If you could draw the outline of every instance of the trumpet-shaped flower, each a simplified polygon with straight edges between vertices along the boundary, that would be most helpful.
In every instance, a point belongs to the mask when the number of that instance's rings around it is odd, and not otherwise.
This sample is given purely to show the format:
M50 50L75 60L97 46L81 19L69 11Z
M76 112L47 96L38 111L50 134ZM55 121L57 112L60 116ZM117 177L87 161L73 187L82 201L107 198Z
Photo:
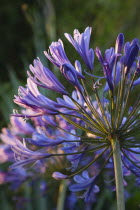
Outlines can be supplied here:
M93 69L94 59L94 52L92 48L90 50L89 48L91 32L91 27L87 27L84 32L84 33L79 34L81 33L76 29L74 31L74 40L70 34L65 33L65 36L78 52L82 58L89 69L91 70Z
M66 90L65 89L65 88L58 80L55 76L48 68L44 67L40 60L34 60L34 66L30 65L30 69L34 76L33 78L28 72L29 76L29 78L34 81L34 83L44 88L52 90L62 94L66 95L68 94Z

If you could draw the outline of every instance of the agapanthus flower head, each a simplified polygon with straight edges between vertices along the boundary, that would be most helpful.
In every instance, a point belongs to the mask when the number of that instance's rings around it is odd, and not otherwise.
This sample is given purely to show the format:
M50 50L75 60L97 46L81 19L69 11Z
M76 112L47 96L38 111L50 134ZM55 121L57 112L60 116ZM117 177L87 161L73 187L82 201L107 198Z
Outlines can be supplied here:
M32 74L28 73L27 88L19 87L19 96L15 96L15 103L27 109L31 110L34 114L13 114L17 117L25 116L29 118L39 116L36 121L39 127L30 138L25 138L26 141L36 148L33 150L20 140L16 140L16 145L12 145L12 148L18 158L13 167L23 166L27 164L56 157L66 156L69 165L62 171L53 173L53 177L57 179L66 179L74 176L77 184L70 187L71 191L85 190L85 200L89 201L93 195L97 193L99 189L95 182L103 170L108 171L109 167L114 177L114 169L116 174L116 167L121 167L121 162L124 170L124 176L128 170L140 178L139 172L140 164L139 160L140 148L139 136L140 132L140 117L139 113L140 105L140 94L134 103L131 99L135 86L140 84L139 71L140 64L138 55L139 53L139 44L136 38L130 43L124 44L124 36L122 33L118 35L115 46L107 49L103 55L98 47L94 50L101 67L102 75L96 75L96 67L93 72L94 57L94 53L93 49L89 49L91 30L89 26L81 35L78 30L74 30L74 40L69 34L65 34L66 37L78 52L82 58L83 62L75 61L75 66L71 63L66 55L62 41L54 42L49 46L49 53L45 52L46 57L58 68L66 81L72 86L73 92L67 88L65 88L50 70L44 67L40 60L34 60L34 66L29 66ZM55 101L40 93L37 86L55 91L59 93L59 97ZM95 165L97 169L93 175L90 170ZM85 62L87 70L82 71L82 66ZM47 133L46 125L51 127ZM116 161L120 161L118 165Z

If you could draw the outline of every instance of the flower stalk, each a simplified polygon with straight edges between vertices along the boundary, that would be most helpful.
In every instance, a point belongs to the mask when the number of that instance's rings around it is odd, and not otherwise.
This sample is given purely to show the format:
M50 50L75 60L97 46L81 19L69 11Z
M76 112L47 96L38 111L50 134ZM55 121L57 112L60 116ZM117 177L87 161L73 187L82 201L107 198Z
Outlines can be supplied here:
M125 210L125 207L124 192L123 175L122 166L121 156L120 145L118 139L116 138L117 139L113 139L112 142L113 153L114 167L115 176L116 188L117 205L117 209L120 210Z
M64 206L66 194L67 186L67 180L62 180L60 184L59 191L58 199L57 204L57 210L64 210Z

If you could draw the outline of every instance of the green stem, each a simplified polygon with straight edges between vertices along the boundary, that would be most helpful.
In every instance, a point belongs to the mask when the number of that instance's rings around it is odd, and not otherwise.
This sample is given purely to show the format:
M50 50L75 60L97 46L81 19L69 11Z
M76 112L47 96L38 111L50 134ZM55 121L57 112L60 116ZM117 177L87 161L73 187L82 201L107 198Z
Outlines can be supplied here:
M64 210L64 206L66 194L67 186L67 180L62 180L59 187L59 192L57 204L57 210Z
M122 165L121 156L120 145L118 140L116 139L114 140L113 138L112 145L113 151L114 167L115 176L116 188L117 204L117 209L120 210L125 210L125 206L124 193L123 176Z

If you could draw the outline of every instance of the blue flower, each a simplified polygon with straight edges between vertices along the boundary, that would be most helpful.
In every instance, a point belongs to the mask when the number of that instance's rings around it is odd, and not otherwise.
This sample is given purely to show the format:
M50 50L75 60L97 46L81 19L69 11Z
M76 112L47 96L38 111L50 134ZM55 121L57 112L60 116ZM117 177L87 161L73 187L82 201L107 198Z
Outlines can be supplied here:
M90 202L92 203L96 201L96 194L100 191L98 186L95 183L95 179L97 178L93 177L90 178L88 172L83 170L82 175L78 175L74 176L74 181L78 183L76 184L72 184L69 188L72 192L76 192L85 191L83 195L80 197L83 198L83 196L86 203L90 203Z
M26 89L22 87L19 88L19 96L15 96L14 102L20 105L25 108L29 108L35 111L35 116L38 116L52 114L58 114L58 110L55 108L56 102L54 102L43 95L39 92L36 85L32 80L28 78L27 88ZM25 116L24 113L23 115L19 115L21 116ZM17 115L18 117L18 114L15 114L15 116Z
M48 68L44 67L40 60L34 60L34 66L30 65L30 69L31 71L34 75L34 77L31 76L29 72L28 74L30 79L32 79L34 83L44 88L52 90L65 95L68 95L68 93L65 89L65 88L58 80L55 76Z
M117 38L116 40L115 49L115 53L121 53L123 48L124 42L124 37L123 33L120 33Z
M79 82L78 79L75 69L70 65L68 64L63 64L60 68L61 73L62 73L67 80L71 83L80 91L82 90L82 87ZM81 77L82 78L85 78L83 77L82 76L81 74Z
M65 63L69 63L70 65L70 62L66 55L65 51L64 50L63 42L59 39L58 42L52 42L52 43L49 48L49 52L47 53L48 52L44 51L45 56L55 65L59 68Z
M65 33L65 36L78 52L84 61L87 66L90 70L93 70L94 58L94 52L92 48L90 50L89 47L91 31L91 27L87 27L84 32L80 34L78 30L76 28L74 31L74 39L72 38L70 34Z
M38 146L45 147L52 146L50 147L55 146L57 146L55 145L61 144L63 143L63 139L60 139L58 136L58 139L53 139L49 138L43 133L40 134L40 133L35 132L32 137L33 138L29 138L25 139L27 140L32 144Z
M127 75L130 71L131 68L134 63L134 60L135 62L137 55L138 57L139 48L137 40L133 40L131 43L127 42L124 46L124 55L121 59L121 61L124 65L125 69L125 74Z
M123 154L122 157L122 161L125 167L134 174L138 177L140 177L140 169L139 171L140 165L140 159L139 154L140 150L139 148L133 149L134 148L127 150L127 147L126 149L122 149Z
M12 130L12 134L13 133L17 135L19 134L19 135L23 134L24 135L31 135L35 130L31 124L26 122L22 118L18 118L13 116L10 118L11 126L12 126L10 130Z
M52 176L54 178L59 180L67 178L67 176L59 172L54 172Z
M111 91L112 89L113 91L114 86L113 83L113 79L112 75L113 73L113 69L116 57L117 57L117 54L115 54L114 49L115 48L111 48L105 51L105 55L104 59L103 57L100 50L98 49L100 48L96 48L95 52L97 57L98 57L99 60L101 65L102 65L104 74L106 78L108 85Z
M12 145L12 149L16 155L16 158L17 162L12 165L11 168L16 168L20 166L23 166L30 163L33 163L41 159L50 157L52 155L50 154L42 151L33 151L27 148L25 142L25 140L22 144L21 142L17 140L16 142L17 144L13 146Z

